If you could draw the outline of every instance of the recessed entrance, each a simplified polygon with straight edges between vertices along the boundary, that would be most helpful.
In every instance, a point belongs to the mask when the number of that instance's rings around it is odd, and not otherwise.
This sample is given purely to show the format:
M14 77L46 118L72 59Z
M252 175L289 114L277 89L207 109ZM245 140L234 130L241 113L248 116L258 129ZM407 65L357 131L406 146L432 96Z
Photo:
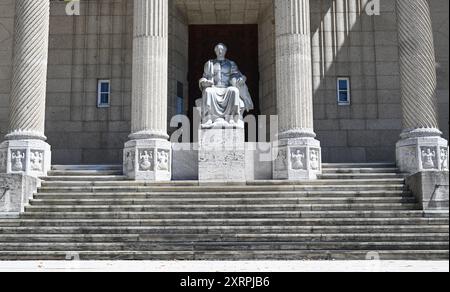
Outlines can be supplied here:
M240 70L247 78L247 83L251 95L255 105L255 110L250 113L257 115L259 114L259 81L258 58L258 26L251 24L249 25L193 25L189 26L189 63L188 67L189 97L189 115L192 121L193 109L196 99L200 98L202 94L197 83L203 74L204 65L208 60L216 58L214 51L214 47L219 43L227 44L228 50L227 58L234 61L238 64Z

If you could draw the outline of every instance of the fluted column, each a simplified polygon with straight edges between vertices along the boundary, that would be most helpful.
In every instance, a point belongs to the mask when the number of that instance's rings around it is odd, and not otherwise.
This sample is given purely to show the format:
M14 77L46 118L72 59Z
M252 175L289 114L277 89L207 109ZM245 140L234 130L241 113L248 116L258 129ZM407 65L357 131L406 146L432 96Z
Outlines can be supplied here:
M167 128L168 68L168 0L134 0L133 58L132 89L132 109L130 141L125 145L124 158L124 172L131 178L139 180L170 180L171 145L168 141Z
M155 138L168 139L167 130L167 100L168 60L168 0L134 0L134 6L133 62L132 99L132 132L131 137L139 139L146 138Z
M50 166L50 146L45 142L46 138L44 134L45 122L45 108L49 29L49 0L16 0L15 7L14 56L9 116L9 132L6 136L5 141L0 148L0 157L6 158L6 162L0 163L0 172L15 173L24 173L36 176L45 175Z
M276 158L274 165L274 178L279 179L315 179L321 170L321 156L320 143L315 138L313 122L313 101L310 18L309 0L275 0L276 42L277 107L279 119L279 139L275 154Z
M447 170L448 143L441 136L438 124L438 115L436 91L437 83L435 54L432 25L429 5L427 0L396 0L397 11L400 64L401 86L401 96L403 116L403 132L401 136L401 140L397 145L397 162L402 171L413 173L428 170Z

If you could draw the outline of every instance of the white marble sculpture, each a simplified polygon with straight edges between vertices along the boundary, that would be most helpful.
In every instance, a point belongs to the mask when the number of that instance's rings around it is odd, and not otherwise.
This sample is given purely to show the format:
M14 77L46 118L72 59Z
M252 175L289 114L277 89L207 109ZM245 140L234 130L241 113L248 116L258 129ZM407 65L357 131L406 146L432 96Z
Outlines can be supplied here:
M200 88L202 92L202 129L215 128L244 128L243 117L243 112L252 110L254 106L246 84L246 77L240 72L236 63L225 58L227 51L227 47L223 44L218 44L215 48L217 59L208 61L205 65L203 77L199 82Z

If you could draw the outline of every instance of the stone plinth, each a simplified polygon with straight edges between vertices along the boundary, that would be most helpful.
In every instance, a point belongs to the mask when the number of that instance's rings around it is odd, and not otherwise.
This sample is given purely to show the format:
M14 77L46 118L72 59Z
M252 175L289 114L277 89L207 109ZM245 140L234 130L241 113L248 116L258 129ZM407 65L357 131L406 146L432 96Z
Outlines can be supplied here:
M237 182L246 182L245 165L245 134L244 129L201 129L199 132L199 181Z
M436 136L434 137L415 137L405 138L399 141L396 147L397 155L397 164L402 172L413 174L425 171L448 171L449 167L448 160L448 142L440 137Z
M32 140L8 140L0 144L0 173L17 174L23 174L36 177L46 176L51 167L51 150L50 145L43 141L31 139Z
M285 180L308 180L317 179L317 176L322 173L321 146L319 141L313 138L292 138L290 139L283 139L279 140L278 145L274 145L273 151L274 155L273 171L274 175L274 179Z
M40 180L34 177L21 174L0 174L0 218L5 217L16 216L23 212L25 207L36 191L40 184Z
M124 161L124 173L128 178L139 181L170 181L172 168L171 162L172 160L172 151L170 141L150 139L152 140L141 139L143 140L134 140L128 141L125 145L123 161Z
M446 210L448 213L449 203L449 171L428 171L414 174L406 179L406 183L416 198L424 212L431 211L439 211Z

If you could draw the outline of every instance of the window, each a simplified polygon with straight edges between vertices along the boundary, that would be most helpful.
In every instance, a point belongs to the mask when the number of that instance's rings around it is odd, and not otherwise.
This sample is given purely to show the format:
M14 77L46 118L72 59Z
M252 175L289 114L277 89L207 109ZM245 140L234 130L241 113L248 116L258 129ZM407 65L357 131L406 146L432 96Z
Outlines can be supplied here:
M110 107L110 80L99 80L98 82L98 86L97 95L98 93L97 100L97 106L100 108Z
M337 80L337 100L339 105L350 105L351 101L350 86L350 78L346 77L339 77Z

